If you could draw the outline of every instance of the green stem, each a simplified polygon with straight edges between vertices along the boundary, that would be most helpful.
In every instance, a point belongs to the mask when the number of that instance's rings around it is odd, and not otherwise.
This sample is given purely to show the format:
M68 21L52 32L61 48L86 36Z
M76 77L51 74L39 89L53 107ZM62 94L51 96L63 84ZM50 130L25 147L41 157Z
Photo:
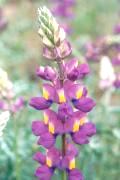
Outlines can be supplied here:
M59 76L61 88L63 87L64 80L65 78L65 74L64 73L62 60L58 60L57 62L59 71ZM66 153L66 136L64 133L62 136L62 156L64 157ZM62 180L66 180L66 173L64 170L62 173Z
M62 180L66 180L66 172L64 171L62 171Z
M19 170L19 161L18 148L18 134L19 132L18 131L17 120L15 115L13 115L14 121L14 134L15 138L14 147L14 151L16 160L14 165L15 171L15 176L16 180L19 180L20 179L19 176L20 175Z

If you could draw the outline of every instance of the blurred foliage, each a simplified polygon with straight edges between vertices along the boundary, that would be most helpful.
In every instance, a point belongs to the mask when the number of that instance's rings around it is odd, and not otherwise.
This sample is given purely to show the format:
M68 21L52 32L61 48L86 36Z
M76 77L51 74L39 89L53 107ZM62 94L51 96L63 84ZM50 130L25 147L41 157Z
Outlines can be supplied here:
M36 95L40 93L41 82L36 79L35 74L35 68L41 64L46 64L46 61L42 57L41 45L37 33L37 20L36 10L39 6L44 4L51 8L55 5L51 0L0 0L0 4L4 11L4 15L8 21L8 26L6 30L0 34L0 66L6 70L14 84L17 95L24 96L24 97L28 103L30 96ZM120 117L120 105L119 100L120 94L119 90L115 90L102 92L97 91L99 78L98 75L99 65L96 65L94 70L91 64L92 74L84 81L89 90L91 95L97 100L97 106L90 115L90 120L97 124L97 135L92 139L90 145L80 146L80 155L77 161L77 165L85 173L85 180L99 180L103 179L110 180L118 180L120 173ZM43 150L36 145L36 138L32 135L31 128L31 121L35 119L42 119L42 115L40 113L33 110L27 105L25 108L15 116L12 116L6 129L2 140L0 138L0 180L35 180L34 171L37 164L32 159L32 155L39 149ZM77 57L81 57L81 53L79 50L82 44L87 41L98 36L112 33L114 25L119 21L120 5L120 1L116 0L83 0L78 0L74 10L74 20L69 22L73 29L73 33L69 38L73 45L74 53ZM56 172L54 179L61 179L60 172Z

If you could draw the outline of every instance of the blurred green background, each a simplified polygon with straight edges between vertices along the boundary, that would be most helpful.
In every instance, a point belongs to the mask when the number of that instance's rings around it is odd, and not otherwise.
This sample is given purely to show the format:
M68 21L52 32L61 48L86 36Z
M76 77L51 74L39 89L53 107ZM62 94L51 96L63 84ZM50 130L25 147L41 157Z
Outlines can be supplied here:
M31 131L31 121L37 119L42 119L42 115L41 113L31 109L28 105L28 101L33 95L37 95L41 93L41 81L35 75L35 70L37 66L46 64L47 62L42 56L42 52L40 39L37 33L38 28L37 17L37 8L42 5L45 5L51 9L55 6L53 0L0 0L0 7L2 7L4 15L8 22L6 29L0 33L0 67L7 71L10 79L14 84L14 89L18 97L23 96L27 103L26 107L15 115L14 117L12 116L4 132L4 136L0 140L0 180L32 180L36 179L34 176L34 172L38 164L32 160L32 156L37 149L42 150L42 148L36 145L36 139ZM99 79L98 74L99 68L99 64L90 64L92 72L85 80L85 83L91 95L95 98L97 105L95 109L90 113L89 117L97 126L97 135L91 139L91 144L80 147L80 154L77 160L77 164L85 176L85 180L120 180L120 90L112 90L103 91L99 90L98 85ZM79 58L84 55L84 51L80 51L81 48L87 41L96 39L98 37L112 34L115 25L120 22L120 0L77 0L74 9L73 7L74 20L65 20L72 28L72 34L68 35L68 39L71 41L73 48L73 54ZM56 173L54 179L60 179L60 175ZM57 17L58 21L61 22L64 18Z

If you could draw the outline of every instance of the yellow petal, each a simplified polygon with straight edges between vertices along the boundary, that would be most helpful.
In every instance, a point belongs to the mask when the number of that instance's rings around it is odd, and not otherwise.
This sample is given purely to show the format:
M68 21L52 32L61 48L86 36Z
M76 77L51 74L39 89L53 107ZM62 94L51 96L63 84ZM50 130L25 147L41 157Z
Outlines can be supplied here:
M46 159L46 164L49 168L50 167L52 166L52 162L50 158L48 156Z
M79 124L80 122L80 126L83 126L81 125L85 124L86 120L85 116L84 118L81 118Z
M53 123L51 122L49 122L49 132L53 134L54 134L55 129Z
M48 116L46 112L44 112L43 115L44 119L44 123L47 124L48 124L49 117Z
M75 168L75 159L72 159L69 164L69 169L71 170Z
M83 88L81 86L81 89L80 87L76 93L76 98L78 99L82 97L83 92Z
M58 93L59 98L59 102L62 103L66 102L66 99L63 88L62 90L59 90Z
M77 132L79 130L80 122L81 121L76 120L73 126L73 132Z
M44 87L43 89L43 97L48 100L49 98L49 93Z

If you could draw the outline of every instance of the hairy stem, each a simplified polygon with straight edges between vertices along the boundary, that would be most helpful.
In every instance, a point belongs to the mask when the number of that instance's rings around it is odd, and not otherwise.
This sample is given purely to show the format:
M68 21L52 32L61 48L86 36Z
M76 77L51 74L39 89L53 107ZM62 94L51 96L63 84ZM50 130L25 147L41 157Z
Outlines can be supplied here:
M57 62L59 71L59 76L61 89L63 86L63 85L65 77L63 68L63 64L62 60L58 60ZM62 136L62 152L63 158L65 156L66 152L66 136L64 133ZM66 173L67 172L63 171L62 176L62 180L66 180Z

